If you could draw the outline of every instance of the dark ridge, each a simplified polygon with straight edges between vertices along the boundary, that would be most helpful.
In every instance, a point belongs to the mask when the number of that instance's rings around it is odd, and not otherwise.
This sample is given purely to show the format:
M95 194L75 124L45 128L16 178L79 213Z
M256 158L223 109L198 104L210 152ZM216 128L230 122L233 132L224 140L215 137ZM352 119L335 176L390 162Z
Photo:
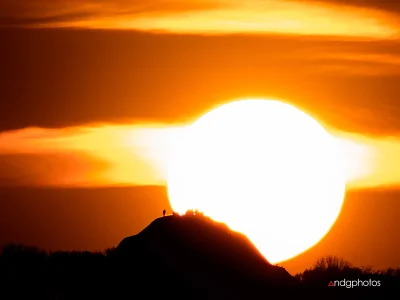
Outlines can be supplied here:
M161 297L179 299L269 299L294 297L298 299L341 299L353 294L356 299L375 294L377 299L381 299L385 290L391 295L400 295L400 269L389 269L385 271L377 271L353 267L343 260L330 256L321 259L311 268L293 277L283 268L270 264L249 241L245 236L229 229L225 224L216 222L199 214L191 212L183 216L166 216L155 220L138 234L124 239L116 248L107 249L103 252L59 251L48 253L37 248L20 245L7 245L0 250L0 299L153 299ZM331 282L337 282L335 287L327 286ZM362 281L368 286L360 287Z
M256 276L262 279L268 278L286 283L291 277L287 271L280 267L273 266L264 258L250 241L242 234L232 231L224 223L217 223L201 215L187 215L181 216L167 216L156 219L150 225L137 235L125 238L116 249L116 253L126 257L133 256L152 255L156 259L161 259L166 267L185 270L190 265L203 269L209 267L215 270L216 266L245 274Z
M159 218L155 220L139 234L125 238L118 246L115 251L115 256L128 269L132 268L141 269L141 273L154 278L154 274L166 274L170 279L171 275L180 282L180 287L206 298L218 291L221 297L232 297L248 290L248 285L252 284L254 293L260 288L280 288L294 285L295 281L292 277L284 268L271 265L245 236L231 230L224 224L215 222L210 219L198 214L187 214L183 216L168 216Z

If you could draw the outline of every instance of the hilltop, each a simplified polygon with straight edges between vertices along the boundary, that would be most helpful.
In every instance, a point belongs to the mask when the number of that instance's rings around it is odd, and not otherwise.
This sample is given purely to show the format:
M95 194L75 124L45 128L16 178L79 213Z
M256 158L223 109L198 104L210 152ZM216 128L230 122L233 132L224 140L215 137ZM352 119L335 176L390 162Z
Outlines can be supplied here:
M339 295L346 296L353 291L359 296L381 295L383 291L396 287L390 293L396 292L400 284L400 269L388 269L384 271L353 267L343 260L329 256L321 259L312 267L293 277L282 267L274 266L265 259L245 235L230 230L225 224L216 222L200 214L190 213L182 216L175 215L157 218L139 233L123 239L117 247L107 249L103 252L75 251L65 251L47 252L34 247L12 244L2 248L0 256L0 283L4 288L0 294L0 299L4 295L18 299L36 298L41 299L111 299L171 297L178 299L262 299L286 296L313 298L336 299ZM379 283L379 287L352 287L348 285L358 281ZM341 282L345 280L345 286L329 287L328 283L336 280Z
M178 278L181 288L185 287L199 294L207 295L218 291L223 294L234 292L236 294L244 290L249 291L249 284L252 290L256 290L262 286L263 289L284 287L295 285L292 277L284 268L271 265L245 236L228 228L225 224L215 222L201 215L191 214L180 216L167 216L156 219L147 227L137 235L125 238L116 248L115 255L123 261L125 265L134 266L141 269L142 273L154 278L155 274L165 274L166 278L159 278L161 286L172 277ZM175 285L171 281L170 285Z

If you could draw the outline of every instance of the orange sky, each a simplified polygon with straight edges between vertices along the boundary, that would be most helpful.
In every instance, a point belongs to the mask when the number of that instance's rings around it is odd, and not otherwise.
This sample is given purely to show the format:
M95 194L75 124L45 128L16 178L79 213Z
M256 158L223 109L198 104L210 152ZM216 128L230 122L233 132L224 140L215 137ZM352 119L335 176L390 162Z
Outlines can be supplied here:
M76 196L73 188L112 185L164 185L168 156L183 126L217 105L234 99L249 98L284 99L318 119L333 135L342 149L349 189L400 185L400 111L399 107L400 57L399 27L400 21L400 5L397 1L359 0L300 1L255 0L247 1L203 0L143 1L116 0L112 1L76 0L57 1L37 0L0 0L0 184L4 190L17 185L16 195L4 192L1 212L8 225L0 227L0 242L9 241L9 237L55 248L103 247L143 228L167 203L163 196L146 197L135 209L140 218L133 226L126 212L132 203L127 200L113 206L104 199L79 209L84 200L83 194L71 206L69 201ZM347 202L339 224L317 249L294 263L301 269L331 249L357 263L364 264L370 261L380 267L398 263L397 222L395 195L388 198L380 194L370 201L368 197L375 194L368 191ZM54 187L61 206L35 199L35 205L30 202L31 186ZM69 226L81 234L67 239L61 238L52 227L56 222L67 236ZM370 242L366 229L379 244L379 251L367 247ZM103 193L90 188L90 201L101 198ZM104 234L101 241L89 236L100 228ZM61 210L69 214L58 219ZM53 232L47 241L44 232ZM18 196L25 206L19 208Z

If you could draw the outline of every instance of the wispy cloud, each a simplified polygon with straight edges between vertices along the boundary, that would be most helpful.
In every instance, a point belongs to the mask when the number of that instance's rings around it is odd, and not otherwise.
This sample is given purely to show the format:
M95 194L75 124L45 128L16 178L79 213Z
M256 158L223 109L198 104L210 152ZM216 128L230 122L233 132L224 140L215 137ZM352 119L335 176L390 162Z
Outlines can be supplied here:
M15 0L3 0L0 9L0 24L4 26L57 27L107 28L118 29L132 29L150 31L164 31L178 33L220 34L233 33L267 33L321 35L376 38L389 38L398 37L397 16L377 8L361 8L326 4L316 1L299 1L253 0L246 1L232 0L200 0L150 1L129 1L125 0L109 1L78 0L57 1L33 0L29 1Z
M366 53L329 53L327 52L322 54L318 54L312 59L315 61L320 62L313 72L318 72L322 74L339 74L342 76L375 76L398 75L400 74L400 56L392 54Z
M99 159L83 151L73 151L69 150L59 151L48 150L47 152L15 153L0 154L0 185L11 186L83 186L98 185L101 180L101 174L110 168L109 162Z
M337 140L341 147L343 156L345 161L346 172L350 188L360 188L386 186L398 186L400 183L400 158L398 154L400 151L400 140L395 138L372 138L356 134L342 133L338 133L338 139Z
M105 125L85 126L55 129L35 128L29 128L0 133L0 184L27 185L91 186L137 184L160 184L165 183L165 171L170 142L173 138L177 129L173 127L162 128L158 126L148 127L119 125L115 126Z
M124 125L101 125L97 126L75 127L59 129L30 128L7 132L0 134L0 184L15 185L78 186L127 185L166 185L166 173L168 166L169 156L176 147L175 143L184 127L174 127L158 126L148 127ZM400 161L398 154L400 147L400 141L392 139L384 139L370 138L359 135L345 133L338 131L332 131L342 152L349 187L365 187L400 183Z
M44 26L55 27L64 26L75 26L81 23L90 22L97 20L102 21L112 18L122 18L139 16L143 14L160 15L172 13L202 10L209 10L217 8L221 5L218 1L206 0L193 0L189 1L181 0L174 0L170 1L160 0L154 0L150 2L145 0L99 0L70 0L58 1L36 0L2 0L0 3L0 24L4 26Z
M392 13L400 13L400 4L398 1L388 0L309 0L309 2L322 3L330 3L334 5L347 6L351 6L361 8L369 8L376 9L389 12ZM286 0L289 1L297 1L295 0Z
M6 30L6 42L2 44L1 71L6 75L0 85L4 101L0 101L0 131L34 126L45 127L65 127L88 124L94 122L119 124L134 123L161 123L178 124L194 118L217 104L236 98L259 97L284 99L302 107L317 115L329 124L342 130L373 135L399 135L400 121L400 112L398 108L400 71L400 42L387 40L371 41L315 36L246 35L204 36L166 34L162 35L132 31L35 29L31 30Z

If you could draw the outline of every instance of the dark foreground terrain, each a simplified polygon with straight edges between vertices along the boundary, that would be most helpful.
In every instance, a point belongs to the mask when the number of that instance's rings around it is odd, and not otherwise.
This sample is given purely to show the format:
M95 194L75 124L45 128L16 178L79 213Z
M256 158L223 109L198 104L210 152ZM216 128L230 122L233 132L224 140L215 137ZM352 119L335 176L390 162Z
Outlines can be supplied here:
M352 267L342 260L334 257L322 258L311 268L293 277L282 267L271 265L243 235L232 231L223 224L217 223L199 214L189 213L183 216L168 216L154 220L150 225L137 235L125 238L116 248L108 249L102 253L80 252L57 252L47 253L36 248L17 245L10 245L3 248L0 257L0 299L152 299L156 297L172 297L182 299L258 299L279 298L286 295L311 299L315 297L333 298L347 296L376 296L380 298L398 298L400 290L400 270L389 269L385 271L376 271ZM327 286L334 284L343 286Z

